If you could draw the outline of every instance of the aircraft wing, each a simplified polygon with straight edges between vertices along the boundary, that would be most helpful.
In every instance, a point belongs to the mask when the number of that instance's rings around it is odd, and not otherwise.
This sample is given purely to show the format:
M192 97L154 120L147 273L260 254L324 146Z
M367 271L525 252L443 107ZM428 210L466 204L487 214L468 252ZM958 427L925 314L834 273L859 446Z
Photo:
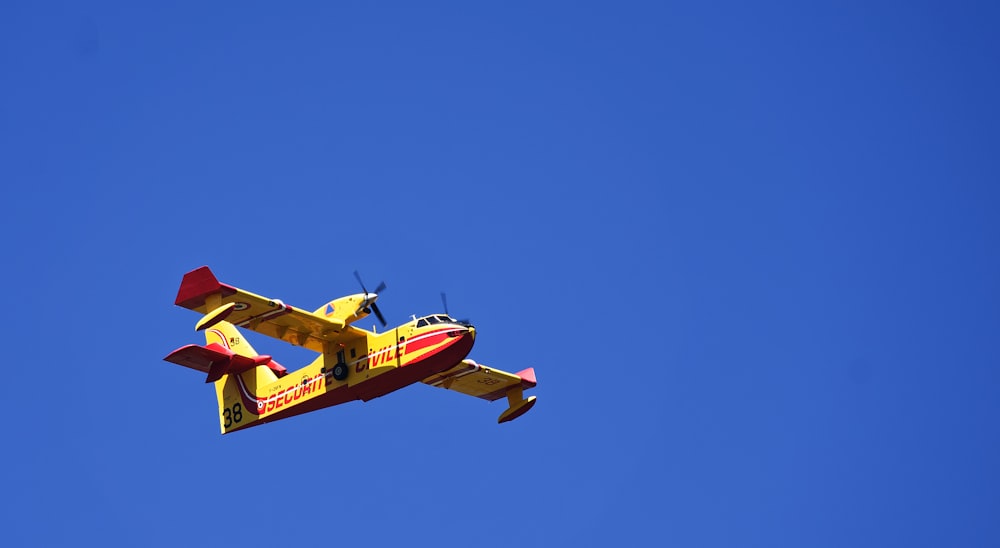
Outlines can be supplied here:
M535 396L523 400L523 391L537 386L534 368L529 368L514 374L478 364L472 360L466 359L450 369L423 379L424 383L492 401L507 397L511 407L501 415L497 422L505 422L516 418L530 409L534 404Z
M221 306L233 304L217 321L223 319L239 327L247 328L262 334L319 352L323 352L324 344L344 342L364 335L362 331L339 320L321 317L302 309L287 305L281 301L254 294L220 282L206 265L184 275L175 301L176 305L205 314L217 312Z

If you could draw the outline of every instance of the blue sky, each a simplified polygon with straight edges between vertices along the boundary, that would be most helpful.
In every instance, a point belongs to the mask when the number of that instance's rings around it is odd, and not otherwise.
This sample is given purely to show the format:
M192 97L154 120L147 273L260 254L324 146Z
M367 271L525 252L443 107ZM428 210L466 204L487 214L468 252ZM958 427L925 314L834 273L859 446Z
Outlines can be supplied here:
M0 168L2 279L8 302L3 327L8 376L2 529L16 545L79 545L83 539L168 546L216 543L467 546L994 546L1000 543L1000 447L998 147L997 7L987 3L904 2L415 3L305 3L292 6L247 4L9 3L0 8ZM192 329L198 316L171 304L182 274L206 263L226 282L308 309L357 290L351 271L389 284L379 303L391 323L440 310L439 291L447 291L452 315L472 318L479 332L471 358L509 370L537 368L536 408L513 424L495 425L502 406L418 385L368 403L354 403L220 437L213 390L194 372L160 361L174 347L203 341ZM290 367L307 364L312 354L250 334L252 344Z

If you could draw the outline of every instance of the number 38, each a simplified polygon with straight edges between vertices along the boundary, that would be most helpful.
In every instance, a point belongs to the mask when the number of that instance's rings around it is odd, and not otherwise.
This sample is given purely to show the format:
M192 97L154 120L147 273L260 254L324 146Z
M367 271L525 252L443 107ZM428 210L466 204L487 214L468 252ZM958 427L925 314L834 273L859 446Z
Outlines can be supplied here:
M229 428L232 424L241 422L242 418L242 407L240 403L235 403L232 408L226 408L223 410L224 424L224 428Z

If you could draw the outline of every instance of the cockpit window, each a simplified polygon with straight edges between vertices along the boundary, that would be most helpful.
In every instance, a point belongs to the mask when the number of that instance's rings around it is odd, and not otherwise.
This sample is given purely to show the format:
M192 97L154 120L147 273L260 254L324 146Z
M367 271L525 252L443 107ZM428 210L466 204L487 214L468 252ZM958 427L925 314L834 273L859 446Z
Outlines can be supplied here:
M415 327L421 327L434 324L443 323L452 323L455 321L446 315L431 315L418 319Z

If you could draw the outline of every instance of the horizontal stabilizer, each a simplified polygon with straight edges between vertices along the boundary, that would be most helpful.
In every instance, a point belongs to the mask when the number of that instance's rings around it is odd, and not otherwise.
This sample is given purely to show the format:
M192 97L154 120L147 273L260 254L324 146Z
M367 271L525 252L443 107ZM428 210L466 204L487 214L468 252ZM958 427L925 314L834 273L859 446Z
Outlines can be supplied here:
M184 346L170 353L164 360L173 363L206 373L208 372L214 360L228 359L228 355L222 346L214 343L208 347L192 344Z
M203 346L191 344L180 348L170 353L164 360L202 372L207 373L206 383L213 382L230 373L237 373L251 369L258 366L266 366L275 372L276 376L281 377L287 373L285 368L272 360L270 356L263 355L252 357L243 356L232 352L219 344L213 343L207 346Z

